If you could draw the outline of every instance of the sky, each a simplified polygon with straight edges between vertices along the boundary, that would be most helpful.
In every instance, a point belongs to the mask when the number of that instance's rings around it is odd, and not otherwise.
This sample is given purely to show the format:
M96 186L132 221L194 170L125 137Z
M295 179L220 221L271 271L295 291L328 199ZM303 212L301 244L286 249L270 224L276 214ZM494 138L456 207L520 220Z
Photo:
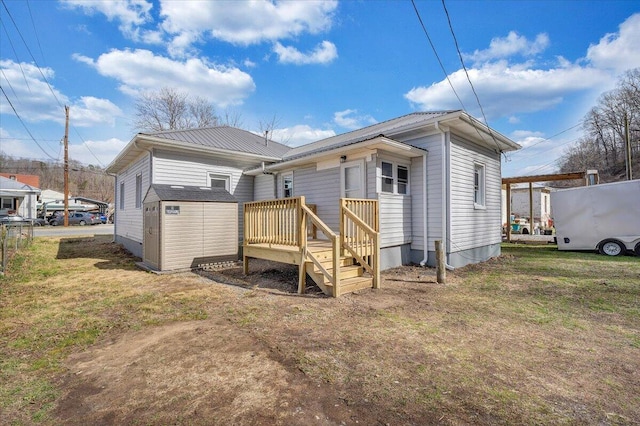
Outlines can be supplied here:
M640 0L564 1L360 0L335 1L43 0L0 0L0 151L14 157L45 161L63 161L64 105L70 109L69 157L86 165L107 166L135 135L132 120L139 95L167 87L210 101L218 115L234 117L244 129L259 132L265 123L276 122L272 139L296 146L415 112L463 109L524 147L519 151L503 155L503 177L557 172L558 160L581 136L581 121L603 92L614 89L622 73L640 66Z

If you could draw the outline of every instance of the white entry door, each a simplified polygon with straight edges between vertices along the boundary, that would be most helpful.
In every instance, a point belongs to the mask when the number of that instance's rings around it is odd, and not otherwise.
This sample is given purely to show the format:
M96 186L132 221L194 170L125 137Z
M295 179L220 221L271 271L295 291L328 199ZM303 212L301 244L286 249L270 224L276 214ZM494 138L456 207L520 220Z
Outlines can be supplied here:
M363 160L347 162L341 164L341 197L350 198L365 198L365 170L364 172L365 165Z

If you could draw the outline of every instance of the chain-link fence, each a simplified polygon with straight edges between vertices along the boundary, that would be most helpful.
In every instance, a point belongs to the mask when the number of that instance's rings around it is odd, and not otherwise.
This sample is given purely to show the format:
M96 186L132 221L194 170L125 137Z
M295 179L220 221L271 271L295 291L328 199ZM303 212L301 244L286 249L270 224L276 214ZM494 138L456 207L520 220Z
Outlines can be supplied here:
M32 242L34 235L34 226L32 222L22 222L10 223L1 225L0 234L0 244L1 254L0 258L1 262L0 267L0 274L4 274L7 268L8 263L15 252L27 246Z

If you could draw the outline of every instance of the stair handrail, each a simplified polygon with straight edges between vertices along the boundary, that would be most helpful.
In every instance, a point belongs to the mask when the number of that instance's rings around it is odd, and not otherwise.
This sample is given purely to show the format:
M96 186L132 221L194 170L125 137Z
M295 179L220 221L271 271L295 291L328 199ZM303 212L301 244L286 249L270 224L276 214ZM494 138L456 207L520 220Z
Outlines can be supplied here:
M375 222L373 227L368 224L347 206L348 199L340 198L340 246L345 249L359 262L361 266L371 274L373 278L373 288L379 288L380 282L380 232L375 228L379 228L377 211L378 207L377 200L361 200L363 201L370 202L376 207L373 216ZM371 251L368 256L371 259L366 259L362 249L362 245L363 241L359 241L359 247L353 246L347 237L345 216L358 228L356 232L361 231L369 237L364 243Z
M333 297L339 297L340 269L340 237L330 229L304 202L304 198L302 198L300 206L303 213L303 221L306 221L306 217L308 217L312 224L319 228L324 235L330 239L332 247L332 258L333 274L331 274L311 252L306 249L306 232L304 233L305 237L305 243L303 248L305 257L311 260L331 283L333 287Z

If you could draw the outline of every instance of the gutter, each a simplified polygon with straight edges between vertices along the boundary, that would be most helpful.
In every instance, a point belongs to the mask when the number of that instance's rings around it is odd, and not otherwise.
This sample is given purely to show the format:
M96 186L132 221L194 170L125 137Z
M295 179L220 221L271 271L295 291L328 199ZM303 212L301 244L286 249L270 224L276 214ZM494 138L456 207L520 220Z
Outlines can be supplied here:
M456 269L448 263L450 255L450 246L448 238L449 212L449 175L448 173L450 169L449 164L449 155L447 151L447 131L441 128L439 120L435 122L435 127L441 134L442 166L441 164L442 182L442 239L445 249L445 267L448 271Z
M423 200L424 204L423 215L423 249L424 257L422 261L420 262L420 266L424 267L428 260L428 201L427 178L427 155L426 152L423 156Z

